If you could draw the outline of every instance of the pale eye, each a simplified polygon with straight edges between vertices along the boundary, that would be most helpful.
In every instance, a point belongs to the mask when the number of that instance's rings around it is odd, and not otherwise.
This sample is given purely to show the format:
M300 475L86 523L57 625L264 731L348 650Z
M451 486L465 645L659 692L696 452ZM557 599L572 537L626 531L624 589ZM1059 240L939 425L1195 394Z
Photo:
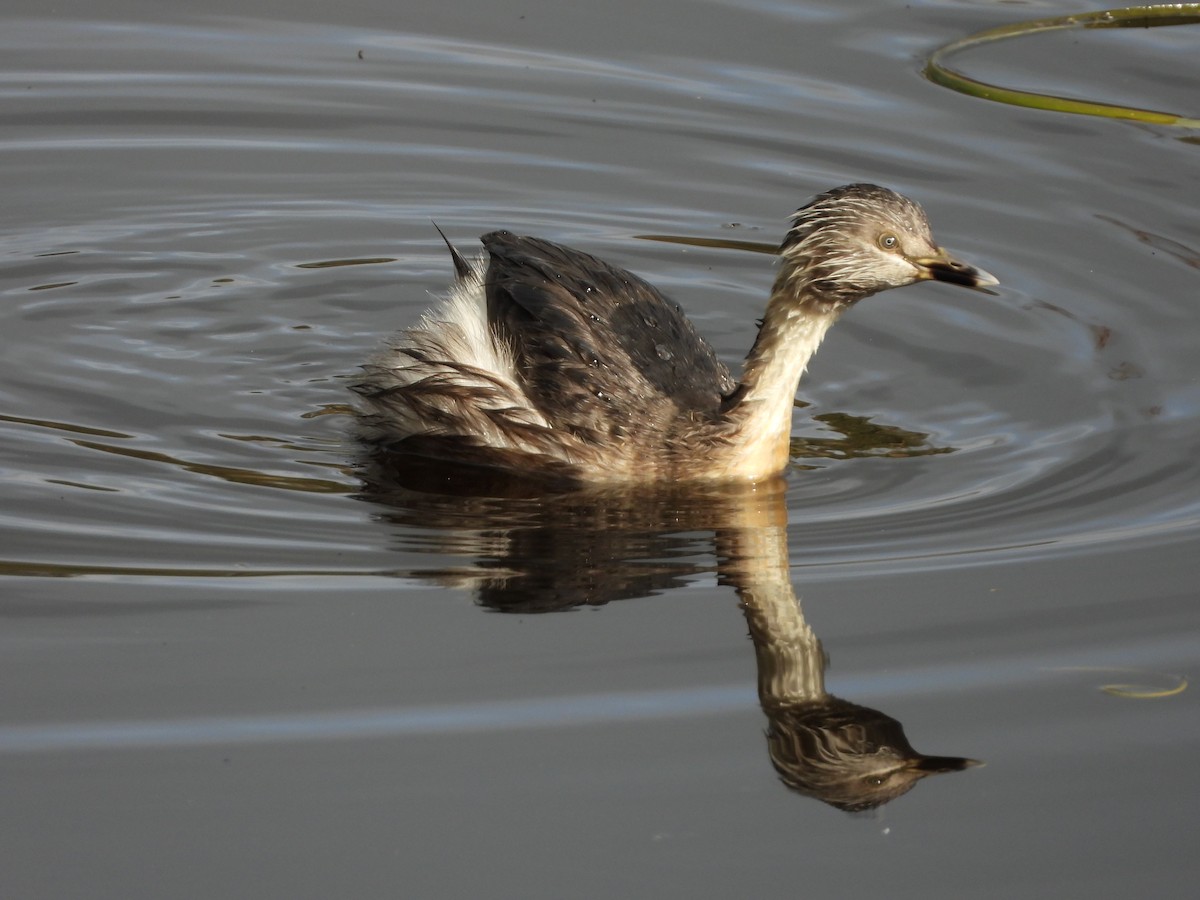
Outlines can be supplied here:
M893 250L897 249L899 242L898 238L895 234L889 233L885 233L879 237L879 243L880 247L886 250Z

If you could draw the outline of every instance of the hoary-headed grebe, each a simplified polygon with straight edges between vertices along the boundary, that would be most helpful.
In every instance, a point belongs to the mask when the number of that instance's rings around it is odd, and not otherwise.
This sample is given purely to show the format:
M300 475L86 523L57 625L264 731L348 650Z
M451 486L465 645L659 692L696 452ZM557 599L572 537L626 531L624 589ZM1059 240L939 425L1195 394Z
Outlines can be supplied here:
M869 184L852 184L822 193L796 212L779 251L780 266L756 341L737 380L674 303L640 278L584 253L543 240L498 230L481 238L487 256L468 262L447 241L457 275L447 298L413 327L397 334L364 368L365 375L352 387L363 399L362 437L378 447L452 467L462 466L565 484L703 480L758 481L782 472L788 461L793 400L801 376L829 327L850 305L879 291L931 279L974 288L997 284L996 278L951 256L934 242L922 207L895 191Z

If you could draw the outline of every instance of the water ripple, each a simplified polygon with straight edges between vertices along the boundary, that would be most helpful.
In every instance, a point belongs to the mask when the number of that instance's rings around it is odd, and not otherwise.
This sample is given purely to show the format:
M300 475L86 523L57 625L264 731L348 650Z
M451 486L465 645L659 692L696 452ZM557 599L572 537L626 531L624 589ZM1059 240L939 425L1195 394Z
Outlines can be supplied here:
M574 242L633 267L676 295L731 362L747 345L773 270L759 255L635 241L635 233L770 240L807 191L849 178L889 180L924 200L944 241L1001 274L1001 297L967 302L925 287L856 308L825 345L800 393L811 405L796 415L799 454L789 496L795 566L944 566L1194 535L1198 513L1188 485L1197 433L1188 320L1199 240L1185 191L1168 191L1150 207L1102 158L1083 171L1070 153L1023 158L1023 135L948 127L920 83L795 72L782 55L702 59L682 54L608 56L421 33L254 23L194 26L26 20L7 23L0 90L10 101L0 152L13 166L13 208L45 208L45 216L2 230L6 349L0 380L5 554L13 564L75 572L226 571L232 539L256 572L300 572L325 533L344 556L320 572L393 572L394 542L351 496L358 486L343 384L380 335L414 317L449 274L430 218L469 247L469 235L506 224ZM964 197L960 182L1000 178L1016 159L1059 200L1038 208L1011 184ZM928 455L855 451L847 426L907 436ZM911 53L904 41L860 42L851 49L859 65L890 71ZM742 12L774 22L798 15L768 3ZM63 69L37 64L62 46L77 47ZM419 527L393 536L403 548L428 548ZM85 207L71 201L81 172L91 171ZM680 154L672 178L661 177L663 153ZM834 14L821 8L801 17L814 28ZM1087 271L1072 260L1081 245L1096 262Z

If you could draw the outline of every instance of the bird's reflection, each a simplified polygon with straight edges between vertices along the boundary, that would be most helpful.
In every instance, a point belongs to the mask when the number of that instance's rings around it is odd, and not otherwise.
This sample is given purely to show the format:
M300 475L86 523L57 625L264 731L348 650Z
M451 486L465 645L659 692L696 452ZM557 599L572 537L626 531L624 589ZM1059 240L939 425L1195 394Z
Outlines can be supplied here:
M883 713L827 694L824 684L827 656L804 616L790 579L783 480L754 486L707 486L678 489L596 490L555 495L544 486L489 483L485 476L465 481L461 471L452 475L377 459L364 465L364 498L383 505L390 520L434 535L434 550L472 557L470 567L424 571L422 578L475 590L480 604L502 612L539 613L647 597L684 584L693 575L715 569L721 582L735 589L756 652L759 700L768 720L767 743L772 763L786 787L849 812L874 808L907 792L926 775L961 770L978 763L961 757L926 756L911 748L900 723Z
M778 521L718 532L721 579L734 587L746 617L756 654L760 705L768 718L767 741L771 760L782 781L792 789L849 812L874 808L907 792L925 775L962 770L977 761L959 757L928 756L915 751L908 741L899 722L879 711L838 698L826 692L823 677L829 661L820 642L804 617L799 599L793 592L788 571L786 526Z

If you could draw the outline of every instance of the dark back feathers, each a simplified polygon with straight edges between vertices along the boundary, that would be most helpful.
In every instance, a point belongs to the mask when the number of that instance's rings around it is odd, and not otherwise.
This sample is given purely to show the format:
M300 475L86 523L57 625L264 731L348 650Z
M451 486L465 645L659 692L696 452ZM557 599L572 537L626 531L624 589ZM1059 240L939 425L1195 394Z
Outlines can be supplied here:
M669 426L669 421L654 422L652 418L716 414L722 400L735 386L728 370L676 305L642 279L592 256L548 241L500 231L485 235L481 240L490 257L485 283L489 324L511 345L530 398L550 422L590 440L622 435L632 430Z

